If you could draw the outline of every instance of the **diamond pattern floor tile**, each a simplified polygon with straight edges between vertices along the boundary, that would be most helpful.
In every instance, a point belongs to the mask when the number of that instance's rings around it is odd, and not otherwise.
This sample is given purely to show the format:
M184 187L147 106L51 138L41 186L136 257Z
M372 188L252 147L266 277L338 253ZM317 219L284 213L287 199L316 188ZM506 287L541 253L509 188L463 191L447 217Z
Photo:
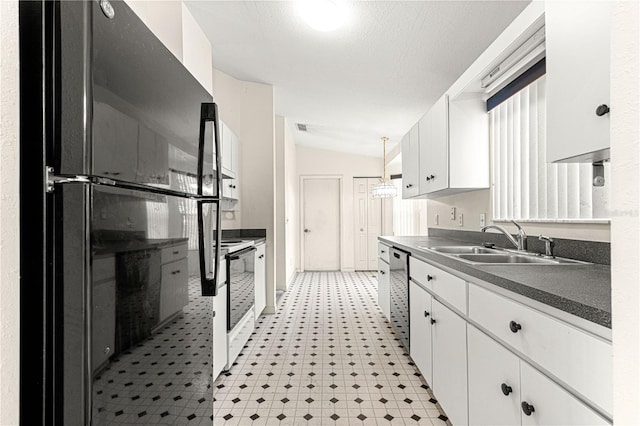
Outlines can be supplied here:
M310 272L297 275L289 290L280 297L277 314L261 316L252 336L230 371L220 376L214 384L214 425L287 425L336 425L403 424L444 426L447 421L402 344L377 305L377 279L374 272Z

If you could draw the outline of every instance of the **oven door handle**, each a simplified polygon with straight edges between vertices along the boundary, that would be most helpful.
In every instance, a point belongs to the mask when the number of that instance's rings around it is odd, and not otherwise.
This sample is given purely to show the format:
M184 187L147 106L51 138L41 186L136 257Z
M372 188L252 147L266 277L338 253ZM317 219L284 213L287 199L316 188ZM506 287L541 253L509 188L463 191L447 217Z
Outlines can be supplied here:
M233 253L232 254L228 254L227 257L230 260L237 260L241 257L251 252L256 251L257 251L257 247L252 246Z
M199 247L198 251L201 280L201 290L202 296L217 296L218 292L218 271L220 247L220 211L218 201L211 201L197 200L197 207L198 231L198 239ZM209 204L213 204L216 217L215 220L215 228L212 232L209 228L205 227L203 210L204 206ZM209 265L211 265L213 274L208 274ZM211 255L207 247L213 247L213 252ZM216 232L217 237L212 239L213 232Z

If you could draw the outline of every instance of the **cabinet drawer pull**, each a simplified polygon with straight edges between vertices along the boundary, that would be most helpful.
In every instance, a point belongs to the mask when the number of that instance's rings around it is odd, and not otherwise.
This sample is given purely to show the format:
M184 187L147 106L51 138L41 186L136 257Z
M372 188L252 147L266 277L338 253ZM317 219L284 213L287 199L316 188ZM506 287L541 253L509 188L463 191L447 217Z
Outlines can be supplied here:
M410 184L407 184L406 187L408 189L412 187L414 185Z
M178 274L182 271L178 270L173 271L170 273L173 275Z
M427 281L432 281L434 278L435 277L431 275L427 275Z
M262 255L261 255L257 258L262 259L264 258L264 257L263 253Z
M179 251L177 250L172 252L174 253L172 254L176 255L179 254Z
M522 329L522 326L518 323L514 321L512 321L509 323L509 327L512 332L515 333Z
M511 387L504 383L502 383L501 386L502 393L506 396L507 396L513 391L512 387Z
M398 259L400 259L400 255L398 253L394 253L394 257Z
M596 109L596 115L600 117L610 112L610 108L605 104L601 104L603 105L599 105Z
M529 404L525 401L523 401L521 405L522 411L523 411L525 415L529 416L534 412L535 412L534 406L533 406Z
M383 254L387 252L385 250L381 250L381 254L382 252Z
M429 312L425 310L424 312L424 316L427 317L431 314Z
M432 318L431 317L430 322L432 325L436 323L436 320Z
M380 274L383 275L385 275L385 271L381 270L380 269Z
M213 311L212 316L213 317L215 318L216 316L216 311Z

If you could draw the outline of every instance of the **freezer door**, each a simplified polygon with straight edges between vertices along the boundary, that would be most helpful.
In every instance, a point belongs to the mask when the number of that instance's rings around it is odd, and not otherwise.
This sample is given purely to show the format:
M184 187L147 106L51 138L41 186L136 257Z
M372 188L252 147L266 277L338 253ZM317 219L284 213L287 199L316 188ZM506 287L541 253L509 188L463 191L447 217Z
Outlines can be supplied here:
M62 175L88 175L143 185L153 186L194 195L218 196L217 153L217 115L211 106L212 96L124 2L112 0L113 18L109 19L102 10L100 2L63 2L59 3L59 48L53 73L60 105L57 120L60 126L55 173Z
M60 396L64 404L63 424L117 425L130 423L131 418L159 425L159 414L165 424L179 424L192 414L207 422L213 410L211 365L212 349L212 297L208 297L215 285L218 262L206 262L206 270L202 270L203 247L208 247L206 256L212 256L212 237L219 228L217 202L199 202L193 199L94 185L60 185L56 190L60 242L56 255L60 260L60 274L55 284L59 290L62 316L59 320L62 353ZM185 413L186 401L198 401L198 412ZM209 231L202 234L200 225Z

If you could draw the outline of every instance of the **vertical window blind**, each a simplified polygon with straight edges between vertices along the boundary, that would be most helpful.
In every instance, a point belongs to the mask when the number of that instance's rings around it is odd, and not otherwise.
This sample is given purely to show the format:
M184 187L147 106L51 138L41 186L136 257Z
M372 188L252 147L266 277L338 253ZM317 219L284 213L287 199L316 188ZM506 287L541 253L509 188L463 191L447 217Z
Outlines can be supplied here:
M493 220L556 221L584 221L609 218L609 187L610 177L609 163L604 164L605 182L604 187L593 187L592 182L592 165L588 163L566 163L552 164L546 162L546 78L543 76L527 86L489 112L492 156L492 168Z
M402 179L394 179L391 181L396 187L398 196L393 198L393 210L392 214L393 220L393 235L398 236L419 235L421 227L420 222L421 218L427 219L426 211L427 205L427 200L407 200L402 198Z

